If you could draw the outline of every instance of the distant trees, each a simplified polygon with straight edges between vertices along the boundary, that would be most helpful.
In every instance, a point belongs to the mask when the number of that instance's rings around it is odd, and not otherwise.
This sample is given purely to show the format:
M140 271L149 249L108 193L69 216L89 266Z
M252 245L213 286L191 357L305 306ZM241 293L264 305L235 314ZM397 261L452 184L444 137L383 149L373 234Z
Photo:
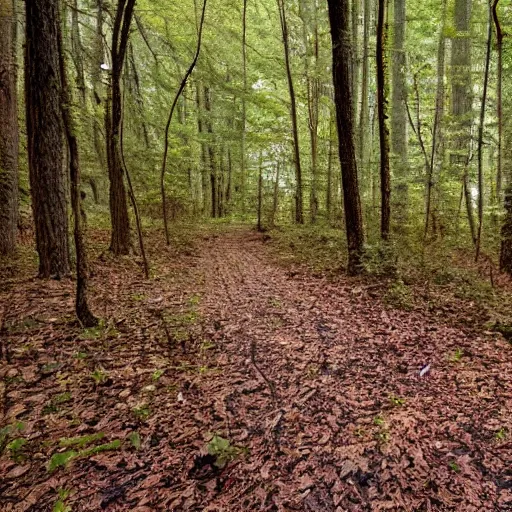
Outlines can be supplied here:
M63 167L64 147L64 135L61 114L61 77L60 73L58 35L60 29L59 0L26 0L25 78L27 141L29 170L37 249L39 257L39 276L44 277L56 276L61 277L67 275L70 271L68 238L67 185Z
M0 154L0 255L8 255L14 252L16 238L18 214L18 138L16 54L16 20L14 0L0 0Z

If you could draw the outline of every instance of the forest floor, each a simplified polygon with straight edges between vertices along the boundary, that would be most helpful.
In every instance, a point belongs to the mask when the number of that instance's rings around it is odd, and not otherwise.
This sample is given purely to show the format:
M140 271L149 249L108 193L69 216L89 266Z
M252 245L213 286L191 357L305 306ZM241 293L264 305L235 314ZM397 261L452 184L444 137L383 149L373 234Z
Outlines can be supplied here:
M372 285L364 280L309 272L302 267L282 266L266 238L244 227L220 232L198 231L194 241L169 250L155 237L151 245L152 278L146 281L133 257L115 261L106 251L107 233L96 233L91 292L93 310L104 320L98 329L82 329L73 318L73 282L68 280L43 282L33 278L36 269L32 256L13 266L0 285L2 355L0 393L2 421L0 433L0 510L5 511L304 511L512 511L512 345L499 335L431 317L422 312L392 309L371 293ZM420 369L429 363L431 371L420 377Z

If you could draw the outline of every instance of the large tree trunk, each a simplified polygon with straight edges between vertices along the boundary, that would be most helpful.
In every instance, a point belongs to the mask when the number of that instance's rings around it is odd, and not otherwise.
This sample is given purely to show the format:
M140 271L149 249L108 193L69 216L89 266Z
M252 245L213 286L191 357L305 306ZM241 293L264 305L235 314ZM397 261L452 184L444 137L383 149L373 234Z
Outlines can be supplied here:
M471 79L471 49L470 24L472 0L455 0L454 21L457 36L452 39L452 51L451 62L452 72L451 79L452 85L451 112L453 120L453 142L450 160L455 172L462 177L465 193L466 205L471 236L475 245L477 236L469 181L469 160L471 141L472 111L472 103L473 97Z
M16 16L14 0L0 0L0 138L0 254L5 255L11 254L14 250L17 230L18 208L18 137L16 53Z
M60 101L61 81L59 65L58 34L60 17L58 0L26 0L26 44L25 67L26 113L29 170L37 249L39 256L39 273L40 277L63 276L70 272L69 257L66 182L63 166L64 149L63 144L64 135L61 116Z
M109 172L110 188L109 200L112 226L110 249L115 255L129 254L131 248L130 229L126 192L120 145L121 124L122 118L122 106L121 79L123 70L135 0L119 0L113 26L111 53L112 57L112 67L110 85L108 94L106 112L107 158Z
M285 4L285 0L277 0L279 9L285 60L286 71L290 98L290 112L292 125L293 141L294 159L296 183L295 204L295 222L299 224L304 224L303 207L303 198L302 175L300 152L299 134L297 114L296 98L291 69L288 26L287 21Z
M390 181L389 146L389 129L387 123L387 92L386 59L385 55L386 49L387 27L386 19L387 9L387 0L379 0L378 5L377 44L376 52L377 68L377 100L379 128L380 148L380 174L381 196L381 236L383 240L389 239L391 210L390 205L390 189L391 185Z
M406 77L406 55L405 50L406 18L406 0L394 0L394 19L392 65L392 99L391 122L391 150L393 154L396 198L395 202L397 208L396 217L401 222L405 222L407 217L407 201L408 191L407 180L408 158L406 96L407 92Z
M351 54L349 12L349 0L328 0L329 15L331 30L333 61L333 77L339 144L339 151L341 164L347 239L348 243L348 273L352 275L362 272L362 258L364 239L363 225L358 183L357 168L353 132L353 123L350 56Z

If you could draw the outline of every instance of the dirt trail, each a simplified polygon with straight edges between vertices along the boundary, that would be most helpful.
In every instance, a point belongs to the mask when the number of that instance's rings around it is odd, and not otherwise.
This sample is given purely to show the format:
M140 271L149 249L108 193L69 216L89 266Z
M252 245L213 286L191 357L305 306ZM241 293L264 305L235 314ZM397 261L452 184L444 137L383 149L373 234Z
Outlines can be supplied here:
M512 455L509 443L499 445L495 435L501 428L510 429L511 396L510 345L493 339L469 337L458 329L432 325L421 315L383 309L350 282L331 284L325 279L291 275L265 258L260 237L236 233L211 240L202 247L200 268L204 268L207 292L200 306L210 325L216 323L226 361L223 373L235 389L228 398L234 440L240 430L249 432L252 456L259 454L253 465L259 492L251 495L261 496L261 508L273 502L298 510L370 510L390 509L417 510L512 510ZM421 365L430 363L432 370L426 378L419 378ZM451 361L459 349L464 352L459 361Z
M97 266L95 282L110 276L111 282L98 300L109 303L118 333L96 340L82 340L75 331L72 350L63 345L66 334L53 324L38 331L41 347L29 362L14 351L7 375L24 377L6 392L11 410L16 400L25 406L18 419L26 420L28 432L57 439L103 431L108 439L125 439L137 430L142 440L139 450L128 447L77 460L69 467L48 475L44 464L56 446L47 443L24 473L18 476L12 462L0 462L0 470L12 475L0 490L11 496L2 510L47 511L57 488L73 489L69 501L73 511L122 510L275 511L503 511L512 510L512 358L510 345L496 336L478 336L447 326L431 324L422 314L389 310L370 298L361 283L342 278L337 282L289 270L274 263L260 235L245 230L233 230L225 234L204 236L190 255L179 260L172 269L160 268L160 279L142 284L125 271L112 282L112 265ZM70 408L43 416L39 402L55 396L57 384L48 376L29 378L50 361L59 365L58 384L69 375ZM213 466L205 451L209 433L228 439L238 454L223 470ZM100 364L112 381L101 386L92 384L89 373ZM69 363L71 350L94 352L94 361ZM66 302L56 300L47 315L57 315L72 304L72 295ZM178 318L187 318L187 337L172 323ZM421 379L418 372L424 364L431 364L431 372ZM23 294L10 300L24 304ZM32 312L43 304L30 302ZM48 344L48 332L53 337L55 346ZM155 368L163 370L155 380Z

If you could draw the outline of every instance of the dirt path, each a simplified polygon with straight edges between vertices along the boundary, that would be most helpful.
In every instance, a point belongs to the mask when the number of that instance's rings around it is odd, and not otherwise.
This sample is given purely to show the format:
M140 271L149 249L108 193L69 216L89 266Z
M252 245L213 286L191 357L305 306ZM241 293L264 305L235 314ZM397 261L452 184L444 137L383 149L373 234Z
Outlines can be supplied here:
M225 234L204 236L197 244L195 255L181 258L172 269L160 267L161 277L152 283L139 283L127 271L96 300L110 303L116 334L83 341L75 332L73 351L94 351L94 362L69 364L70 351L54 349L50 358L42 351L25 365L36 373L50 361L62 365L59 378L44 376L32 383L15 351L6 370L11 378L24 377L8 387L8 417L25 420L31 439L44 435L54 440L38 451L31 462L2 462L7 484L0 487L7 497L2 510L50 510L58 489L70 489L69 503L73 511L99 510L296 511L512 511L512 358L510 344L496 337L478 337L447 326L433 325L421 314L388 310L371 299L359 283L342 279L336 283L287 270L273 263L260 236L240 229ZM70 466L48 473L46 465L49 455L57 450L55 439L105 431L105 440L123 439L123 448L76 459ZM212 433L230 441L219 453L231 461L219 470L204 450ZM67 389L73 398L69 408L42 415L42 408L58 390ZM89 375L100 365L111 381L94 385ZM98 281L113 273L110 265L96 268ZM142 445L137 449L126 442L137 431ZM52 324L53 344L65 334ZM431 364L431 372L421 379L419 372L423 364ZM49 327L41 327L36 336L44 338ZM15 415L16 401L26 408ZM62 389L62 380L69 376L72 382Z

